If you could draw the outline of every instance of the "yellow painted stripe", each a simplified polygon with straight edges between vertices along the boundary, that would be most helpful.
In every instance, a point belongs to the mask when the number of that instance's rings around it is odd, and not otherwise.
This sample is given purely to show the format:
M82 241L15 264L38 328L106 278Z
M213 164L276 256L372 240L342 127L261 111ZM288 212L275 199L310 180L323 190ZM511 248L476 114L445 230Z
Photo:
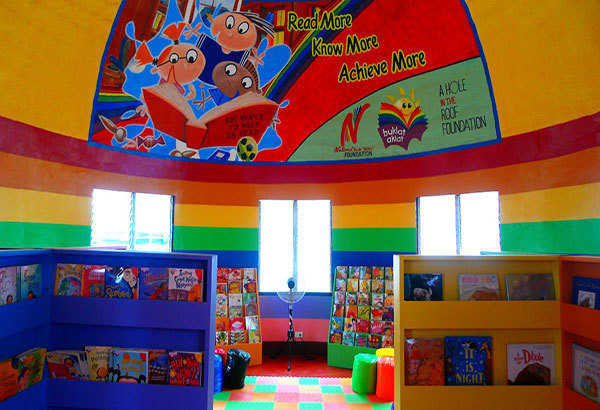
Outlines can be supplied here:
M259 216L259 208L251 206L226 206L212 205L190 204L176 204L175 209L174 224L177 226L218 227L258 228Z
M47 223L81 225L91 225L91 198L87 197L53 193L41 191L19 189L0 187L0 220L6 222L26 222Z
M571 186L513 194L501 195L500 200L502 223L535 222L581 219L600 218L600 183Z
M333 206L332 213L332 228L397 228L416 227L416 216L415 205L412 201L408 203L374 204L362 205L353 205Z

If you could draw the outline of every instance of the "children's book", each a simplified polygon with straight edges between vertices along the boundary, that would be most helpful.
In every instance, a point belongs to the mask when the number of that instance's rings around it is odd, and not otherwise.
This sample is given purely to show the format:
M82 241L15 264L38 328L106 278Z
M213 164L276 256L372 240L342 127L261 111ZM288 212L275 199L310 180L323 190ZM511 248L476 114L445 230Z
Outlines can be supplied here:
M394 292L393 287L393 280L385 280L385 292L386 296L389 295L393 295Z
M217 283L227 283L228 281L229 272L229 268L219 267L217 270Z
M32 265L21 266L19 270L20 272L20 295L19 300L22 301L40 297L42 294L42 274L41 265L38 264Z
M14 303L18 301L18 267L0 267L0 305L9 304Z
M406 339L405 344L405 375L406 385L444 385L444 342L442 338L419 338L415 339Z
M404 274L404 297L406 301L438 301L443 300L442 278L442 274Z
M89 364L87 354L85 351L78 351L79 359L80 370L81 374L80 375L82 380L89 380L90 373L89 370Z
M356 305L357 303L357 293L355 292L346 292L346 304L351 305Z
M341 344L342 342L342 333L332 331L330 334L329 342L335 344Z
M217 283L216 286L216 293L219 294L227 294L228 288L228 287L227 283Z
M344 304L345 302L345 292L334 292L334 302L337 304Z
M59 263L56 268L55 281L55 295L64 296L80 296L81 294L82 277L83 265L75 264L65 264Z
M359 290L358 287L359 279L353 278L351 278L347 280L346 288L347 292L356 292Z
M583 347L573 343L572 360L573 367L572 372L573 389L581 394L600 404L600 353Z
M217 294L216 297L216 316L219 317L228 317L228 295L226 294Z
M243 268L243 279L245 284L248 281L252 281L256 282L257 278L257 272L256 268Z
M241 331L245 330L245 322L243 317L235 317L230 319L230 331Z
M381 334L384 335L389 336L393 336L394 332L394 325L392 321L382 321L382 329Z
M364 320L358 319L356 322L356 331L359 333L370 333L370 321L368 320Z
M244 279L243 286L243 292L246 293L256 293L257 291L257 284L256 280L248 280Z
M47 352L47 357L48 373L51 378L64 379L69 379L73 380L78 379L83 379L84 374L81 368L80 360L81 356L79 351L69 350L59 350L57 351L51 351Z
M344 332L342 338L342 344L346 346L354 346L355 342L355 333L353 332Z
M18 374L17 379L17 383L18 391L21 392L37 383L41 381L43 377L44 367L46 355L46 348L33 348L16 356L14 359L16 361Z
M446 373L445 371L446 385L492 385L492 338L485 336L447 336L444 341L445 347Z
M594 309L600 309L600 279L587 277L574 276L572 280L572 303L577 305Z
M358 309L357 305L346 305L345 312L345 317L348 317L356 319L358 314Z
M383 322L380 320L372 320L371 323L371 333L374 334L379 335L383 335Z
M344 319L344 327L343 331L346 332L355 332L356 330L356 319L354 318L348 317Z
M257 302L257 294L255 293L244 293L242 297L243 303L244 305L251 304L251 303L256 304Z
M138 299L139 284L138 277L138 267L112 266L111 267L107 267L105 277L105 297L110 298Z
M384 276L386 280L393 280L393 268L391 267L385 267L384 270Z
M230 329L230 319L226 318L222 318L218 317L215 322L216 326L216 331L229 331Z
M357 297L357 304L360 305L369 305L371 304L370 293L362 292L358 292Z
M367 347L368 345L368 336L370 336L366 333L356 333L355 341L355 345L358 347Z
M230 268L228 272L228 282L235 282L242 281L243 279L243 269L237 268Z
M148 349L148 384L169 384L169 369L168 354L166 350L162 349Z
M203 269L183 268L169 268L169 300L195 302L203 302Z
M85 351L87 355L89 371L89 379L93 381L98 381L107 382L109 378L109 368L111 347L107 346L86 346Z
M360 266L350 266L349 268L348 275L348 279L358 279L360 278L360 274L361 268Z
M243 316L242 299L242 294L229 294L229 317L232 318L239 317Z
M239 331L231 331L230 334L230 345L241 344L245 343L245 332L246 331L243 330Z
M169 384L174 385L197 386L202 385L203 354L200 352L184 352L176 351L168 353L169 369Z
M18 379L18 370L14 367L11 359L7 359L0 362L0 402L18 393L17 381Z
M250 330L247 332L248 336L248 343L260 343L260 329L256 329L254 330Z
M140 268L140 276L139 293L140 299L159 300L168 300L169 292L169 270L166 268Z
M394 304L393 295L386 295L384 301L384 307L393 307Z
M371 291L374 293L384 293L384 285L385 281L382 279L373 279L371 282Z
M381 339L382 341L382 348L391 347L395 346L394 345L394 336L392 335L383 335Z
M359 269L360 274L359 275L359 279L371 280L372 278L373 270L371 266L360 266Z
M357 318L363 320L370 320L371 316L371 306L367 305L358 305L358 309Z
M554 344L507 344L507 373L509 385L548 385L555 384L555 348Z
M246 330L257 330L259 327L259 319L257 315L255 316L246 316L245 318L246 326Z
M344 322L344 318L338 317L332 317L331 320L331 330L337 332L342 332L343 330Z
M220 346L224 346L229 344L228 340L229 332L227 331L217 331L216 334L216 344Z
M258 307L256 303L248 303L243 306L244 314L246 316L254 316L258 315Z
M359 292L363 292L367 293L371 291L371 280L367 279L359 279Z
M333 311L332 316L335 317L344 317L344 305L342 304L334 304L333 307Z
M105 278L106 266L102 265L83 265L82 274L81 296L86 297L105 297Z
M346 290L346 280L344 279L336 279L335 282L335 291L340 291L345 292Z
M387 306L386 305L383 309L382 314L382 320L387 321L393 321L394 319L394 311L393 307Z
M498 278L498 274L463 274L458 275L459 293L459 300L497 300L501 299Z
M554 283L552 274L506 274L506 291L508 300L554 300L555 296Z
M372 293L371 299L372 301L371 305L374 307L381 309L384 305L384 294L380 293Z
M233 282L229 282L228 288L229 294L241 294L242 292L242 282L240 281L231 281Z
M111 350L112 374L112 381L122 383L147 383L148 377L148 351L139 349L128 349L114 348Z
M377 349L381 347L382 343L382 336L380 335L374 334L370 334L368 340L368 347Z
M335 278L338 279L344 279L344 280L348 278L348 267L346 266L336 266L335 274Z
M374 279L383 280L384 278L384 267L378 266L374 266L372 269L372 278Z

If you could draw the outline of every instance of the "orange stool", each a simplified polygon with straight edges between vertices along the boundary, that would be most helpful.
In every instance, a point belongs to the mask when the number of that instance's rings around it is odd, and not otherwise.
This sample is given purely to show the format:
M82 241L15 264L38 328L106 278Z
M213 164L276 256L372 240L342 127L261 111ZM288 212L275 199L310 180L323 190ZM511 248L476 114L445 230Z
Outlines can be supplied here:
M377 364L377 374L376 393L376 397L381 400L390 402L394 400L394 357L379 357Z

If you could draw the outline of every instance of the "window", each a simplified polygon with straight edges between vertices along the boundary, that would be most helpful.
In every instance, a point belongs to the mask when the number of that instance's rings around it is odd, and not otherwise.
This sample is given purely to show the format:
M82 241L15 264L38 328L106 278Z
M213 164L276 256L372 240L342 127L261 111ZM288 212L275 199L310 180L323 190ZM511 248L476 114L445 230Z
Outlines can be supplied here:
M92 196L92 223L91 242L92 246L123 246L127 249L149 251L160 251L167 252L171 250L172 236L173 212L172 197L168 195L161 195L94 189Z
M297 290L311 292L331 292L331 205L329 200L261 200L260 205L260 265L259 288L261 292L288 291L287 279L294 276L297 284Z
M499 224L500 220L499 207L499 193L495 192L472 193L455 195L429 196L417 198L417 218L419 253L430 255L438 254L443 255L453 254L470 255L479 255L481 251L500 252L500 239Z

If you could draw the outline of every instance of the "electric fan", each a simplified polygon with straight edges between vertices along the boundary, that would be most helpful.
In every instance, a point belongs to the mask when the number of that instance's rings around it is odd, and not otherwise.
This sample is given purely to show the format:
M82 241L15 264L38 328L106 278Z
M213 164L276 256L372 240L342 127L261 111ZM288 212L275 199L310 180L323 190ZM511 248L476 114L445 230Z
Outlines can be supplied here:
M289 326L287 334L288 354L288 372L291 368L292 346L295 341L295 334L293 326L293 305L301 300L304 296L305 292L298 292L293 290L296 286L295 280L293 278L289 278L287 283L289 290L288 292L277 292L278 297L284 302L288 304L289 308Z

